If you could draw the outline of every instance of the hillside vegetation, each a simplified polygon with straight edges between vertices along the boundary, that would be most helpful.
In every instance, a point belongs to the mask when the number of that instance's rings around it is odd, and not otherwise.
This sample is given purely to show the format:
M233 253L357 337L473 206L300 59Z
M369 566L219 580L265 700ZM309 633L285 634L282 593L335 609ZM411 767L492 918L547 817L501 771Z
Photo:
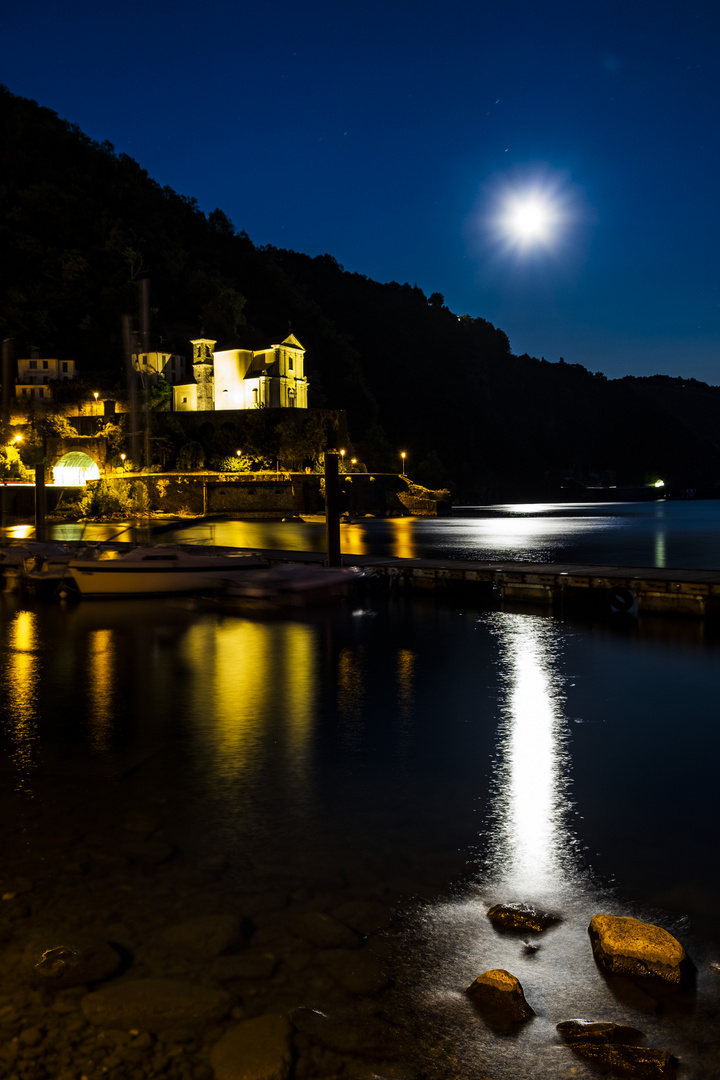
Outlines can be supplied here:
M150 278L152 330L170 349L186 353L188 340L202 331L222 344L247 328L284 336L291 327L306 348L312 406L346 410L352 450L374 469L399 469L399 451L406 450L409 474L431 488L450 484L459 502L555 496L563 486L603 480L638 485L662 476L671 490L694 489L713 494L720 477L720 441L717 436L720 389L696 381L661 377L608 380L577 365L512 355L506 334L485 320L449 311L438 292L427 297L416 285L378 282L344 270L330 254L316 257L270 247L258 247L218 209L205 216L195 200L158 185L133 159L93 140L49 110L0 88L0 333L15 339L18 356L32 344L45 355L73 357L85 378L111 386L123 378L121 315L137 310L137 281Z

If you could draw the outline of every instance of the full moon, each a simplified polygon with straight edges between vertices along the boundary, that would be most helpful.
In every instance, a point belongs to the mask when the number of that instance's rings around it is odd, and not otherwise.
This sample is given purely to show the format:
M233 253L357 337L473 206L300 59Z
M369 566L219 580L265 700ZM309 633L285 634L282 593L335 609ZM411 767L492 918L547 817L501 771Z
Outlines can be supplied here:
M556 223L556 215L550 202L536 195L516 196L508 200L502 219L502 227L508 238L521 246L546 245L553 237L553 227Z
M583 192L571 182L567 174L541 163L533 165L520 166L492 176L483 184L479 195L477 216L470 219L477 228L484 245L500 260L516 266L555 262L570 255L576 242L576 227L584 220L589 220L590 210L585 203Z

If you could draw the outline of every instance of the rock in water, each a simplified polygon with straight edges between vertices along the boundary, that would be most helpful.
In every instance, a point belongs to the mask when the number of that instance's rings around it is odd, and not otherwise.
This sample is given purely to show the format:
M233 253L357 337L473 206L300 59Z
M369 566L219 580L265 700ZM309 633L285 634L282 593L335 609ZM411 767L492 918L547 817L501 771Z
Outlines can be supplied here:
M223 991L178 980L159 978L129 979L113 983L84 997L81 1002L82 1013L89 1022L105 1028L126 1028L137 1027L152 1031L210 1023L222 1019L230 1009L233 999Z
M241 936L242 919L236 914L227 913L207 916L200 916L169 927L161 934L160 943L163 948L195 961L212 961L239 943Z
M507 1030L528 1020L535 1015L534 1010L526 1002L521 984L515 976L503 969L493 969L482 974L467 988L466 992L488 1025L497 1030Z
M375 956L366 950L348 949L331 949L319 951L316 955L316 960L344 989L357 994L373 994L384 988L389 983L389 978Z
M654 976L671 985L679 985L682 978L682 966L686 958L685 950L673 936L660 927L637 920L631 917L621 917L599 914L592 917L588 930L596 962L609 973L634 977Z
M621 1076L627 1076L641 1080L675 1080L676 1072L672 1056L667 1052L650 1047L619 1044L602 1044L587 1042L572 1043L572 1050L599 1070Z
M213 1067L216 1080L288 1080L291 1064L291 1025L284 1016L277 1014L267 1014L243 1022L225 1034L213 1047L210 1053L210 1061Z
M494 906L487 912L487 916L497 928L504 930L541 932L561 921L558 917L538 909L532 905L523 903L512 903L510 904L498 904Z
M557 1024L556 1029L567 1043L593 1043L597 1044L618 1043L636 1043L643 1034L637 1029L603 1021L591 1021L583 1019L571 1019Z
M330 1015L303 1005L290 1011L289 1018L293 1026L314 1041L338 1053L387 1058L394 1056L401 1048L402 1032L381 1018L371 1016L359 1011L351 1011Z
M59 989L97 982L107 978L115 972L120 963L120 956L110 944L93 936L77 932L57 932L47 931L35 937L27 946L24 958L24 967L28 977L38 984Z

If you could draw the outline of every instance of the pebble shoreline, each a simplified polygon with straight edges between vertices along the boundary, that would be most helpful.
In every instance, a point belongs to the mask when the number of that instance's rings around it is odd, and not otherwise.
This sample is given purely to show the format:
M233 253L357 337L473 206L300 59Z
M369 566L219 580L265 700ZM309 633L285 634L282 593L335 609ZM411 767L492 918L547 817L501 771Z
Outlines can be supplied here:
M230 1080L247 1074L228 1065L222 1047L246 1034L243 1058L261 1055L263 1076L324 1077L411 1077L412 1035L398 1023L394 998L395 962L403 921L398 916L400 900L433 892L434 880L449 873L447 857L433 870L431 857L414 877L394 882L372 873L373 882L351 886L329 867L326 879L293 877L292 869L201 853L166 834L159 816L133 811L106 831L84 832L82 814L60 823L31 805L19 828L5 827L5 849L9 854L0 882L0 958L4 977L0 1001L0 1075L12 1080L146 1080ZM75 974L88 980L73 986L72 959L84 948L94 955L109 946L105 971L83 971L81 956ZM281 1017L283 1035L268 1046L267 1032L253 1022L265 1016ZM64 974L59 980L46 970L59 955Z

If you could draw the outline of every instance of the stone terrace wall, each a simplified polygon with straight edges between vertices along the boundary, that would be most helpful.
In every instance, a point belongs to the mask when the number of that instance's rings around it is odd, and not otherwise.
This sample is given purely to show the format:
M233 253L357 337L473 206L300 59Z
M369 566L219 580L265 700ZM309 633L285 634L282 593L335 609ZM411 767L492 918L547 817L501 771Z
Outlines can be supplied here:
M178 474L130 474L114 477L109 481L113 485L131 485L140 482L146 487L151 510L167 514L222 515L241 517L280 517L324 513L325 506L322 491L322 478L317 473L282 473L276 474L232 474L210 473ZM380 517L405 515L434 516L438 512L435 499L413 497L408 494L405 482L395 474L355 474L340 476L340 511L354 517L371 516Z

